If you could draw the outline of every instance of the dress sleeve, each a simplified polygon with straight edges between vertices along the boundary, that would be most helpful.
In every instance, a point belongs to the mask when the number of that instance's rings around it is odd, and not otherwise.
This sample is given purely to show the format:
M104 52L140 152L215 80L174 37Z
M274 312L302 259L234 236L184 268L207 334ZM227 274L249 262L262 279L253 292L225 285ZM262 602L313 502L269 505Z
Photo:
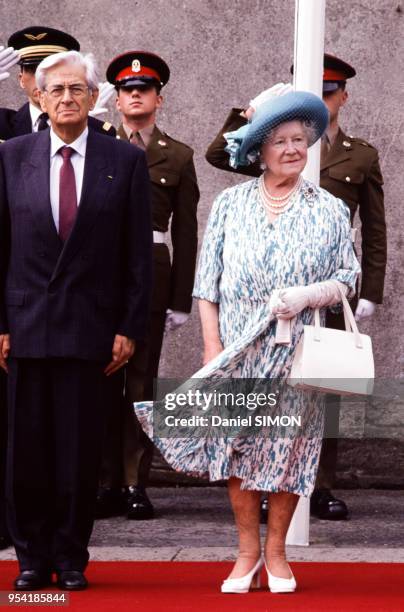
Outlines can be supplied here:
M225 190L216 198L210 212L205 232L198 264L193 292L193 297L216 303L220 303L220 281L223 269L223 251L225 232L225 223L230 197L229 190Z

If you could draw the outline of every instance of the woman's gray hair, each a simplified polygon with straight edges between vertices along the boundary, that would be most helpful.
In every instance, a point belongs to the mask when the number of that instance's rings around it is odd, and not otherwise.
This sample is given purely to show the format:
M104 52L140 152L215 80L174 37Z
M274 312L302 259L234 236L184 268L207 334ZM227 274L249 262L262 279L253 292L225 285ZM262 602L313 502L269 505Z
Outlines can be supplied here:
M316 129L315 122L310 120L297 119L302 126L304 132L307 139L308 146L310 146L318 139L318 134ZM283 122L270 130L266 136L263 144L270 142L273 138L276 131L280 126L288 122Z
M77 51L69 51L52 54L40 62L36 71L36 83L40 91L44 91L46 86L46 79L47 71L60 64L75 65L84 68L88 87L93 91L98 89L98 78L96 61L93 54L83 54Z

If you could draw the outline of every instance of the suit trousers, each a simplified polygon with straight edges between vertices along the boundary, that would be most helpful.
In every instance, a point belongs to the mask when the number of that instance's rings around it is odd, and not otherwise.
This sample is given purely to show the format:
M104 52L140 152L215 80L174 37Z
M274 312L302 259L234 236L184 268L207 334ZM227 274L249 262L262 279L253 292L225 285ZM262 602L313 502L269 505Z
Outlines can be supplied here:
M7 374L0 368L0 536L7 535L6 516L5 488L6 468L6 457L7 435Z
M104 450L101 474L101 485L108 487L117 487L133 485L147 486L154 448L153 443L144 432L134 413L133 402L153 399L153 384L158 375L159 363L163 340L166 314L165 310L151 313L150 327L147 336L144 341L137 343L135 353L127 365L125 371L125 394L120 393L115 395L113 412L111 412L107 430L107 437Z
M68 358L22 359L10 358L9 363L9 433L7 463L7 511L9 528L21 569L52 570L85 570L89 557L87 549L92 530L101 454L107 414L110 405L111 381L103 372L105 365L97 362Z

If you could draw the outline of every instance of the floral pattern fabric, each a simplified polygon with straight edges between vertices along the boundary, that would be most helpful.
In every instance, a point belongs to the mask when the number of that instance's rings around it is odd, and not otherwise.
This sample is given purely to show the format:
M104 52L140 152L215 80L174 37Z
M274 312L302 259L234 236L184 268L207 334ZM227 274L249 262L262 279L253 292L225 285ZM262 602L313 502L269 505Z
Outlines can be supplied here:
M215 200L209 217L201 251L193 294L197 298L219 304L219 330L224 350L191 378L187 387L201 386L201 379L216 380L223 378L286 379L291 367L295 350L305 325L312 323L313 311L307 307L294 318L290 345L275 344L276 318L270 313L269 300L274 290L335 279L349 286L349 296L353 295L360 268L352 247L349 211L344 202L305 180L293 205L271 224L258 195L258 178L225 190ZM212 481L237 477L242 480L242 489L291 492L309 497L314 487L321 446L323 421L323 398L316 392L302 392L285 385L277 413L286 414L303 413L306 425L304 435L282 436L268 434L218 437L212 429L194 437L161 437L153 435L153 402L135 403L135 412L143 428L173 468L197 476L206 476Z

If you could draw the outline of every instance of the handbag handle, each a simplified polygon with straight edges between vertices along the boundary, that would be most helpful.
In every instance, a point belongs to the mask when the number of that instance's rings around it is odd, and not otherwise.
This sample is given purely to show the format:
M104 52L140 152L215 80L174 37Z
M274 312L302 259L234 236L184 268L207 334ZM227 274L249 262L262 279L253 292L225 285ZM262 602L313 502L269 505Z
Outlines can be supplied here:
M338 285L338 291L339 291L343 307L345 326L346 331L354 334L356 348L363 348L363 344L352 310L346 297L340 287ZM317 342L321 340L320 331L320 313L317 307L314 314L314 328L315 326L314 338Z

